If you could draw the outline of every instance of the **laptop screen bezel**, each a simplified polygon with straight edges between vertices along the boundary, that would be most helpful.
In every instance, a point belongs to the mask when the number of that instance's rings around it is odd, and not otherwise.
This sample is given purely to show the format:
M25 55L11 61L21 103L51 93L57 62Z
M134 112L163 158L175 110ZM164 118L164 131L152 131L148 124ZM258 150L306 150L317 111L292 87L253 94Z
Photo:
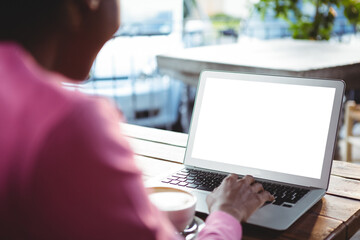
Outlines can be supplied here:
M345 83L341 80L318 79L281 76L264 75L230 72L212 71L205 70L201 73L198 86L189 133L187 148L185 154L184 164L189 166L209 169L222 172L235 173L241 175L252 175L257 178L265 179L297 185L324 189L328 188L331 167L334 154L334 150L336 141L340 116L345 88ZM214 78L231 79L245 81L252 81L274 83L278 83L298 85L311 86L330 87L335 89L335 94L329 129L328 137L326 143L325 153L321 175L320 179L306 177L256 169L200 159L191 157L192 154L196 131L206 82L210 78Z

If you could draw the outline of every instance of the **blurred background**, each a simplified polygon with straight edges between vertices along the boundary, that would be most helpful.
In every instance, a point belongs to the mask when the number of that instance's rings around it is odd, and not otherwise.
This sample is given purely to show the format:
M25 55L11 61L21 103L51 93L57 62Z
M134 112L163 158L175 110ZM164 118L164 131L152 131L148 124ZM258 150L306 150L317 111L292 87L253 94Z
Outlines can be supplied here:
M106 43L93 65L90 77L87 81L79 85L66 84L65 87L82 91L88 94L101 96L111 99L124 115L128 123L183 132L187 132L196 88L188 86L177 79L159 73L156 60L156 55L183 49L209 45L236 43L243 39L259 39L266 40L282 38L311 39L315 41L332 41L350 43L359 39L358 31L360 19L359 15L360 3L355 0L332 1L309 0L305 1L287 0L279 1L273 0L127 0L121 0L121 11L122 25L112 39Z

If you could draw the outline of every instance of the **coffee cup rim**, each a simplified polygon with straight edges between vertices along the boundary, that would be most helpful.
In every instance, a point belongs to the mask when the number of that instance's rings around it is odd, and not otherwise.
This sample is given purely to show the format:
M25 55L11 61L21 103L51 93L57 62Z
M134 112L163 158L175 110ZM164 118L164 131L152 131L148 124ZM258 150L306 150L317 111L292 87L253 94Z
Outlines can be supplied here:
M187 194L191 196L193 200L191 203L192 204L187 205L180 209L174 211L184 210L185 209L192 208L197 203L197 199L195 195L188 191L182 189L171 187L158 186L155 186L151 187L147 187L148 193L149 194L156 192L179 192ZM158 191L159 190L161 191Z

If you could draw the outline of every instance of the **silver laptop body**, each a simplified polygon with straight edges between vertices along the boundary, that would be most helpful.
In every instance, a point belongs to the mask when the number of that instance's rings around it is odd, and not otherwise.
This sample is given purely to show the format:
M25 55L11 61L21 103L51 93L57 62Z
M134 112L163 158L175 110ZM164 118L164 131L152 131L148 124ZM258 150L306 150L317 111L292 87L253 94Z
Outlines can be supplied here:
M276 230L285 230L325 195L328 186L337 134L339 118L341 110L345 85L342 80L335 80L300 78L247 74L226 72L204 71L200 77L184 162L185 168L224 173L235 173L241 176L250 175L261 181L274 182L303 188L310 191L295 204L285 203L280 205L268 204L257 210L247 222L253 224ZM196 189L172 185L195 193L198 199L196 210L200 212L209 213L205 200L210 192ZM157 179L157 184L166 185ZM153 185L155 181L150 181L148 185Z

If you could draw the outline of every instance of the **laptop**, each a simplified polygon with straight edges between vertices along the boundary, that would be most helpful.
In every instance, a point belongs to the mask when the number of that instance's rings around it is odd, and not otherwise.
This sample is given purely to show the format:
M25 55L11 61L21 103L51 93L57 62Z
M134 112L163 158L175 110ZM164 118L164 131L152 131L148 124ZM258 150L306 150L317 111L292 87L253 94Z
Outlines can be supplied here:
M237 173L240 177L251 175L276 197L275 201L260 208L248 219L248 223L276 230L285 230L325 195L329 184L329 180L345 86L344 82L340 80L301 78L212 71L201 72L192 118L184 162L184 168L179 171L157 179L158 184L186 189L196 195L198 199L196 210L200 212L209 213L205 200L207 195L230 173Z

